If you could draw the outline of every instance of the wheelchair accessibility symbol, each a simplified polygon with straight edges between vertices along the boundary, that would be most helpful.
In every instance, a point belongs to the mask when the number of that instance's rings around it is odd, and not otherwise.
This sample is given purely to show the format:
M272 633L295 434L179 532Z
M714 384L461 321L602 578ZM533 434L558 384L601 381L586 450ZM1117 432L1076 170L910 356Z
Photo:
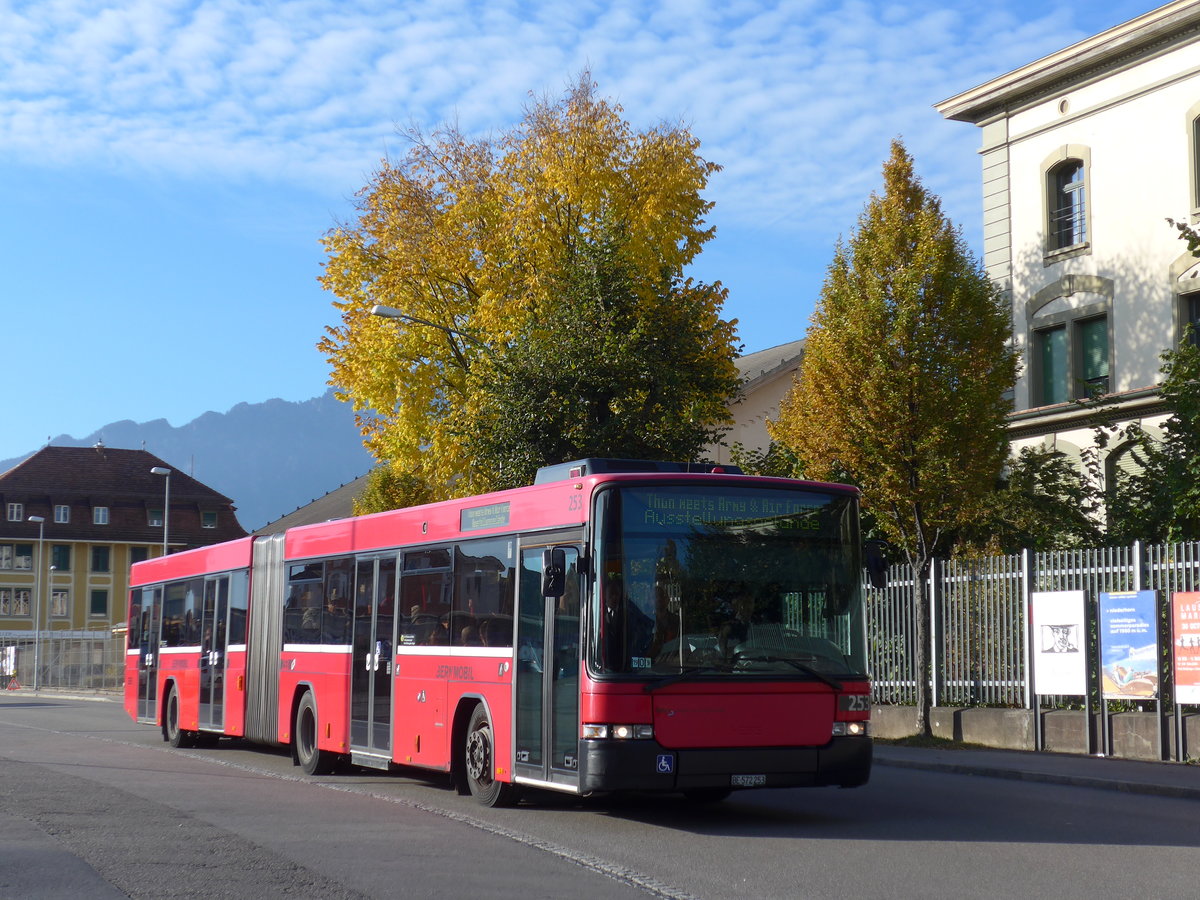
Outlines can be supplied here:
M658 754L656 761L656 769L658 774L672 774L674 769L674 758L673 754Z

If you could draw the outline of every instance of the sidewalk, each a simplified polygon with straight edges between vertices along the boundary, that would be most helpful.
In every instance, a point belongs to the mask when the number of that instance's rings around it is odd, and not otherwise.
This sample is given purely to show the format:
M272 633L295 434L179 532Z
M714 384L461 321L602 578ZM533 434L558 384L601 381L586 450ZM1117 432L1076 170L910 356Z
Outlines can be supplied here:
M875 743L873 760L877 765L1077 786L1190 799L1200 799L1200 766L1194 765L1048 753L979 749L927 749Z

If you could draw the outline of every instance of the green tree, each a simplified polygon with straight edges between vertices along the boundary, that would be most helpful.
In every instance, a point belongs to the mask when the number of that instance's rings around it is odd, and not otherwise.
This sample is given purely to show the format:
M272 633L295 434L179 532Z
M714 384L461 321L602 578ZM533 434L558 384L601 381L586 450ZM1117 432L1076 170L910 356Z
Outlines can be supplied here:
M1061 451L1040 447L1025 447L1009 461L1003 479L995 490L984 496L978 517L959 530L959 548L996 553L1013 553L1025 548L1040 551L1094 546L1102 541L1101 512L1103 496L1091 467L1080 468Z
M841 470L863 489L865 505L912 566L915 580L918 723L922 732L929 732L928 575L932 561L954 532L978 515L1009 454L1004 422L1010 406L1004 395L1015 381L1016 356L1009 343L1008 311L999 293L968 250L958 230L944 217L938 200L915 178L911 156L897 140L883 169L884 191L870 198L849 241L838 243L811 325L800 372L769 431L803 459L806 475L822 478Z
M732 326L715 315L724 291L664 275L651 313L614 241L579 246L554 277L562 280L552 297L500 353L485 360L485 385L463 443L470 459L494 469L493 488L529 484L539 466L590 456L693 460L700 456L705 446L720 437L720 425L728 416L727 401L739 387L734 365L717 364L733 344Z
M1135 539L1150 541L1187 541L1200 539L1200 349L1192 342L1190 330L1178 347L1163 353L1161 395L1171 408L1171 414L1163 426L1164 436L1160 443L1135 425L1126 427L1121 436L1130 441L1141 471L1136 474L1115 471L1108 501L1109 541L1126 543Z
M712 205L701 194L716 166L700 157L698 141L682 126L665 124L635 132L584 73L559 101L534 101L518 125L494 139L470 139L448 125L428 138L413 130L411 150L400 162L385 161L358 197L358 220L332 230L323 240L328 256L321 283L334 294L341 320L318 345L331 363L331 382L354 407L371 453L429 486L436 497L463 495L494 487L501 471L527 470L539 454L505 427L515 421L530 423L554 403L573 404L576 397L565 393L588 348L577 330L595 327L604 303L592 303L581 322L563 296L603 298L623 320L594 336L596 345L619 351L633 374L599 366L591 374L611 380L588 395L590 403L604 394L629 436L650 431L658 455L689 454L700 433L720 428L727 416L723 396L712 397L735 378L733 324L720 318L724 289L684 281L681 274L714 232L703 220ZM623 448L605 416L582 417L571 410L561 424L577 426L558 453L577 447ZM676 367L709 376L666 389ZM386 320L370 314L374 304L395 308L402 318ZM604 433L598 436L579 433L590 420ZM543 361L567 372L538 371ZM501 428L494 439L480 429ZM472 458L494 450L495 459Z
M803 478L803 465L792 449L771 439L765 449L748 448L740 443L735 443L730 449L730 461L741 469L745 474L763 476L793 478Z
M434 499L433 493L427 484L417 477L398 470L388 462L375 467L368 475L367 483L353 502L354 515L363 515L427 503Z

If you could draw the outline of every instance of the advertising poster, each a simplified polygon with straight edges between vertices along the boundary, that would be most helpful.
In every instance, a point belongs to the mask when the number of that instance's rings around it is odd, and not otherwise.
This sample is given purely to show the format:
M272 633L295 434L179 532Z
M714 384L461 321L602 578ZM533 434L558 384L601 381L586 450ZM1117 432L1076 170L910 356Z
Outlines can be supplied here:
M1099 597L1099 632L1102 668L1102 696L1106 699L1155 699L1158 693L1157 595L1155 591L1129 592L1101 593Z
M1175 703L1180 704L1200 704L1200 592L1178 592L1173 595L1172 602L1173 667L1175 683Z
M1059 592L1033 592L1032 597L1032 616L1030 638L1033 645L1034 689L1038 695L1082 695L1087 693L1085 613L1085 594L1081 591L1063 591Z

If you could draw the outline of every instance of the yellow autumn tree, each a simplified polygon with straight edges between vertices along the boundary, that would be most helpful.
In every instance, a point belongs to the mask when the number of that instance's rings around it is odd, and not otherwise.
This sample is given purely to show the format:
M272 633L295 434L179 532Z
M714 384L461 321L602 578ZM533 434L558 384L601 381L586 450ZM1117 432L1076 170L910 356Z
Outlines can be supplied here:
M1017 358L1010 344L1007 305L939 205L914 174L912 159L898 140L883 168L884 191L870 198L849 241L836 248L808 334L801 370L775 421L767 426L773 438L797 454L809 478L846 477L863 489L864 504L914 569L919 726L927 728L929 654L925 631L929 618L926 588L930 564L954 530L971 522L996 484L1009 453L1005 425L1010 406L1005 394L1015 381Z
M578 328L563 288L598 281L624 291L621 310L636 313L619 327L636 336L675 326L682 297L705 327L692 330L693 344L655 362L660 370L683 362L711 376L695 380L693 398L680 394L637 404L614 394L608 404L632 410L625 427L632 436L642 428L636 414L688 416L693 429L681 443L660 447L659 456L691 452L718 434L727 419L725 402L736 388L733 323L719 318L725 294L719 285L695 285L681 275L714 231L703 219L712 205L701 195L716 166L698 156L699 142L682 126L668 124L637 132L622 118L622 108L603 99L585 72L561 99L533 101L518 126L493 139L472 139L448 125L427 136L411 130L409 152L398 163L386 159L357 198L357 220L334 229L323 240L327 255L322 284L335 295L341 320L318 345L331 364L331 384L354 405L367 446L380 461L428 486L434 498L472 493L502 484L497 471L509 458L479 459L497 443L488 439L489 425L508 420L512 405L571 402L550 396L544 384L515 374L529 370L528 353L547 354L571 343L557 338ZM557 453L599 449L587 439L555 448ZM398 319L371 315L376 304L398 311ZM601 447L620 452L619 435ZM503 404L494 394L503 385Z

